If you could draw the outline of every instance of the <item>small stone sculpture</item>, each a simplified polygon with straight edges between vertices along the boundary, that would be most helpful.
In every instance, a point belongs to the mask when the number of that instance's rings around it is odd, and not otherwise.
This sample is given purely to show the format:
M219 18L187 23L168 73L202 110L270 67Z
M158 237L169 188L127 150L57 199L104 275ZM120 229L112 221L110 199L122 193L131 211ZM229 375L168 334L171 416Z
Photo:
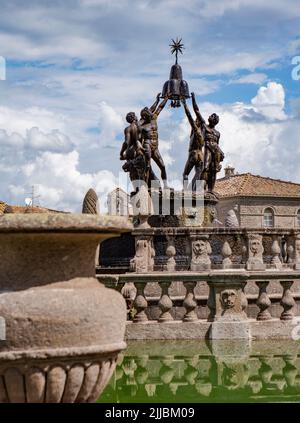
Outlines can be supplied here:
M85 214L99 214L98 196L97 195L95 191L92 188L88 190L84 198L82 208L82 213Z
M248 237L248 251L247 270L265 270L266 266L263 262L263 255L264 249L262 243L262 236L258 234L250 234Z
M225 222L225 227L230 227L234 228L235 227L239 227L239 222L236 214L237 208L238 207L234 207L234 208L229 210L226 217Z
M196 240L192 242L192 250L191 269L192 271L196 271L209 270L211 267L211 261L209 255L210 253L211 255L211 247L207 239L203 237Z
M221 292L221 302L224 309L230 309L234 308L237 297L237 294L235 290L231 289L225 289L225 290Z
M134 258L130 262L130 270L139 273L143 273L153 271L154 265L154 261L155 251L152 245L152 240L146 237L136 239L136 253Z

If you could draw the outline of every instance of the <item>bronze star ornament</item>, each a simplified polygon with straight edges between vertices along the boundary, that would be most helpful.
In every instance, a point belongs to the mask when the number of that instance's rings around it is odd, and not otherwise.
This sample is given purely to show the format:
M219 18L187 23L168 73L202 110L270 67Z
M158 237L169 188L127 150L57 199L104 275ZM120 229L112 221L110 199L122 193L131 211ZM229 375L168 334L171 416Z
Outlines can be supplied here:
M172 43L169 45L171 48L171 53L174 54L175 52L176 60L176 65L178 62L178 53L179 51L182 55L183 54L184 44L182 42L182 38L178 39L178 37L177 36L176 40L172 39Z

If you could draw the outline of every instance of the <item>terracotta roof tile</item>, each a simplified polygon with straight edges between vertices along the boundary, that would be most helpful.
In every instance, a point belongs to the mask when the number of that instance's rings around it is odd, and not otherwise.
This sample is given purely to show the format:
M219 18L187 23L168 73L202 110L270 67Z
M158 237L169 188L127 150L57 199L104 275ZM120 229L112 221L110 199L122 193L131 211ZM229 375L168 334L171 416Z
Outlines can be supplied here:
M222 178L216 181L215 192L221 197L244 196L258 196L281 197L300 197L300 184L295 183L267 177L263 177L258 175L254 175L250 173L243 173L245 174L240 174Z
M64 213L66 212L49 209L42 207L36 206L32 207L15 205L8 205L8 204L4 202L0 202L0 214L9 213L19 214L26 213L48 213L52 214L57 213Z

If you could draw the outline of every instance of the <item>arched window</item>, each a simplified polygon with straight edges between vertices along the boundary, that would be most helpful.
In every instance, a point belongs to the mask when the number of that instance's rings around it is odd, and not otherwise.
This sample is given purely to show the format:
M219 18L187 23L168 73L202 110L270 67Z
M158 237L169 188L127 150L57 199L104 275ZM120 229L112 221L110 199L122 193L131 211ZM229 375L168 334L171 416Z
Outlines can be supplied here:
M299 227L300 227L300 210L298 210L296 217L296 226Z
M266 208L264 211L264 219L263 221L264 227L274 227L274 214L272 209L270 208Z

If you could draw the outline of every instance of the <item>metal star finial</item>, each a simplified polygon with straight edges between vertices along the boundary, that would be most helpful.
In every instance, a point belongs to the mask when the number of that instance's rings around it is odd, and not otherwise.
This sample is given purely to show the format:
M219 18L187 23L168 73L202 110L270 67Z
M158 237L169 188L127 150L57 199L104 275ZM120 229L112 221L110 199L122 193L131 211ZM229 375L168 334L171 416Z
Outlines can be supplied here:
M178 39L178 37L177 36L176 41L173 39L172 38L172 42L169 46L171 47L171 53L176 55L176 65L178 62L178 53L179 51L182 55L183 54L184 44L182 42L182 38Z

